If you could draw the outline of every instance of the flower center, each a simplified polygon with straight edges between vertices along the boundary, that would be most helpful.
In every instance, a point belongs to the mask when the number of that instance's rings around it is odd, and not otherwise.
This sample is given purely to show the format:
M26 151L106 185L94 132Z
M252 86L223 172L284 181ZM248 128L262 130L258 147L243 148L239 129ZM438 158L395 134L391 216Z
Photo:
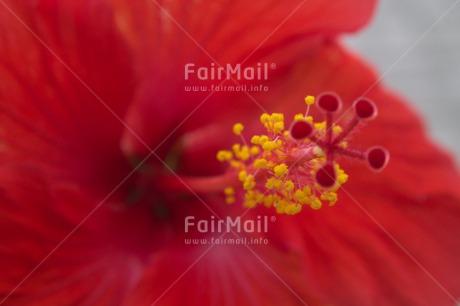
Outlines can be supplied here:
M229 186L223 190L228 204L241 200L245 207L253 208L260 204L269 207L274 207L278 213L291 215L299 213L305 205L313 209L320 209L325 202L330 206L335 205L338 199L337 190L347 181L348 176L334 158L339 155L362 159L373 171L381 171L389 161L389 153L382 147L373 147L364 152L349 149L346 139L358 124L374 119L377 115L377 109L374 103L368 99L358 99L353 105L355 116L344 128L334 123L333 118L342 109L342 103L339 97L334 93L322 93L316 100L316 104L325 116L325 120L317 123L309 114L310 107L315 103L315 98L309 95L305 99L307 109L305 113L296 115L288 130L285 130L284 115L280 113L262 114L260 120L266 130L266 134L252 136L249 143L243 135L244 126L240 123L233 125L233 133L240 137L241 142L233 145L231 150L222 150L217 153L217 159L221 162L228 162L231 170L240 182L239 187Z

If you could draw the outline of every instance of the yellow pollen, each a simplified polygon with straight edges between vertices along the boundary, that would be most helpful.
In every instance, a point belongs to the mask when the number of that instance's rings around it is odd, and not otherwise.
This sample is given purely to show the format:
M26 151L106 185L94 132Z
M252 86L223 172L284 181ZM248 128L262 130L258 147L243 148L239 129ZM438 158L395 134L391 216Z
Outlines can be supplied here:
M264 142L262 146L263 150L270 151L272 151L276 149L277 147L277 143L274 141L268 141Z
M250 149L250 154L254 156L254 155L258 155L260 152L260 151L259 147L255 146L252 146Z
M255 169L265 169L267 165L267 160L263 158L260 158L255 160L253 165Z
M282 181L275 178L269 178L266 183L265 187L268 189L280 189L283 183Z
M217 159L221 162L227 161L231 160L233 156L232 152L225 150L219 150L217 154Z
M284 189L287 191L293 191L295 186L294 187L294 183L290 180L287 180L284 184Z
M283 164L281 164L274 167L274 172L276 176L277 177L281 177L285 175L288 171L288 169L287 165Z
M254 208L261 205L274 210L278 213L292 215L299 213L305 206L314 211L326 206L335 206L338 200L337 190L347 181L348 177L339 164L334 163L335 170L337 175L335 188L326 190L317 184L314 177L315 173L324 163L326 159L325 153L316 143L309 139L295 140L291 138L289 130L285 130L285 121L284 114L280 113L269 114L265 113L260 116L260 121L266 131L257 135L251 135L249 147L243 137L244 127L243 123L236 123L233 127L233 133L241 138L240 143L235 143L230 150L219 150L216 157L218 161L228 163L239 180L235 186L225 188L223 192L226 204L243 203L243 207ZM326 122L321 121L317 122L308 113L309 107L315 103L315 98L308 95L305 99L307 110L305 114L296 114L293 120L304 120L314 125L316 136L320 138L326 135ZM334 135L343 131L339 125L332 124ZM336 145L344 148L348 145L343 141Z
M348 178L348 176L336 163L335 168L337 172L337 180L339 185L342 185L347 182Z
M259 143L257 144L262 145L269 140L268 136L267 135L263 135L259 137Z
M261 123L265 125L264 126L270 122L271 118L269 114L265 113L263 113L260 118Z
M273 113L271 116L271 120L273 123L280 122L284 122L284 115L281 113Z
M277 122L275 123L274 124L273 131L276 133L281 133L284 129L284 122Z
M308 105L313 105L315 102L315 97L313 96L306 96L305 99L305 103Z
M224 190L224 194L228 196L236 194L235 193L235 191L233 187L226 187Z
M233 127L233 133L238 136L240 136L242 132L244 129L244 128L243 124L239 123L236 123Z
M290 205L286 205L284 213L288 214L289 215L294 215L300 212L301 210L301 205L297 204L288 204Z
M273 195L268 195L263 198L263 204L267 207L271 207L273 204L275 200L275 196Z
M235 196L235 189L232 187L226 187L224 190L225 198L225 202L228 204L233 204L236 200L234 194Z
M242 163L238 161L234 160L231 160L230 162L230 166L233 168L239 169L242 165Z
M294 195L294 197L299 203L303 205L311 203L311 201L308 195L305 194L302 190L298 189L297 189Z
M294 118L294 121L305 120L305 118L303 114L296 114Z
M315 196L311 204L310 205L312 209L317 210L321 208L322 206L322 202L316 197Z
M333 132L334 134L338 134L342 132L342 128L339 126L334 126L333 128Z
M247 176L247 172L244 170L243 170L239 172L238 176L239 180L243 182L245 181Z
M259 144L260 140L260 136L256 135L254 135L251 139L251 143L256 145Z
M252 175L248 175L245 179L244 181L243 188L246 190L252 190L255 186L254 176Z
M332 206L336 204L337 200L337 194L335 192L331 192L331 191L329 192L323 192L321 195L321 199L327 201L329 201L329 206Z

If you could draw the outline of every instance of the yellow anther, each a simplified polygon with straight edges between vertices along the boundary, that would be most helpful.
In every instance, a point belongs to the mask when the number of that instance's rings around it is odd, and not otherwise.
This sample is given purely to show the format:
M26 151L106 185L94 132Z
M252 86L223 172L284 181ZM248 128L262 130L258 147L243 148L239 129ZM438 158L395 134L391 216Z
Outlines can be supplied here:
M276 133L281 133L284 129L284 122L276 122L273 127L273 131Z
M341 185L347 182L348 178L348 176L349 175L345 174L344 170L340 168L338 164L336 164L334 165L337 172L337 181L339 185Z
M305 118L303 114L296 114L294 117L294 121L303 120L305 120Z
M234 168L239 169L241 167L242 163L238 161L234 160L231 160L230 162L230 166Z
M218 161L222 162L231 160L233 156L232 152L231 152L227 150L219 150L221 151L218 151L216 158L217 156Z
M321 195L321 199L329 202L329 206L332 206L336 204L337 200L337 194L334 192L323 192Z
M307 196L305 194L302 190L298 189L297 189L294 194L294 198L298 200Z
M315 123L314 126L316 130L324 130L326 127L326 122L322 122L320 123Z
M255 146L252 146L250 149L250 154L254 156L259 154L260 152L260 151L259 147Z
M311 208L315 210L317 210L321 208L322 206L322 202L316 197L314 197L311 203Z
M234 124L233 129L233 133L239 136L240 136L242 132L244 129L244 128L243 124L239 123L235 123L237 124Z
M262 195L258 192L252 191L254 190L248 190L245 195L245 199L244 206L250 208L254 208L261 199L262 201Z
M283 141L280 139L279 138L276 142L276 144L278 148L283 146Z
M254 144L259 144L260 140L260 136L256 135L254 135L251 139L251 143Z
M277 203L276 202L273 206L276 208L276 212L279 214L284 214L285 212L285 206L283 206Z
M340 126L336 125L334 127L333 125L333 130L334 134L338 134L342 132L342 128Z
M310 186L308 186L308 185L304 187L302 191L303 191L306 196L310 196L312 194Z
M254 189L255 185L254 176L252 175L248 175L245 179L243 184L243 188L246 190L250 190Z
M348 178L348 175L346 174L340 174L339 176L338 174L337 180L340 185L341 185L347 182Z
M249 148L247 146L243 146L238 154L236 154L238 158L244 161L248 160L250 156Z
M301 190L300 189L296 190L296 191L294 195L294 199L295 199L301 204L305 205L310 203L310 200L307 194Z
M260 118L261 123L265 125L269 123L271 118L269 114L265 113L263 113Z
M283 183L282 181L272 177L267 180L265 187L268 189L280 189Z
M255 208L257 206L257 202L256 201L251 199L252 200L245 200L244 205L244 207L249 208Z
M276 142L272 141L267 141L263 143L262 148L267 151L272 151L276 149L277 147L277 146Z
M274 202L274 197L276 196L272 195L266 195L268 196L264 196L262 200L263 204L267 207L271 207L272 206Z
M290 180L288 180L284 182L284 189L287 191L293 191L294 189L294 183Z
M276 200L273 205L277 210L278 213L284 213L285 208L286 204L286 201L284 199L280 198Z
M300 212L302 208L301 205L292 203L293 204L286 205L284 210L284 214L285 213L289 215L294 215Z
M224 194L226 195L225 200L225 201L227 204L231 204L235 202L235 189L232 187L226 187L224 190Z
M239 180L243 182L245 181L247 176L247 172L245 170L241 170L238 175Z
M259 138L259 145L262 145L269 140L268 136L266 135L261 135Z
M273 178L269 178L266 183L265 186L268 189L275 189L275 184L273 183L277 180Z
M281 177L288 173L288 168L286 164L281 164L274 167L274 172L276 176L277 177Z
M307 122L312 124L313 122L313 117L312 116L308 116L305 118Z
M284 114L280 113L273 113L271 116L271 118L272 122L276 123L277 122L283 122L284 124Z
M241 149L241 145L239 144L235 144L232 146L232 150L236 157L237 155L237 158Z
M228 196L230 196L235 194L235 189L232 187L226 187L224 190L224 194Z
M306 96L305 98L305 102L307 105L311 105L315 103L315 97L313 96Z
M267 160L263 158L259 158L254 161L253 165L255 169L265 169L267 165Z

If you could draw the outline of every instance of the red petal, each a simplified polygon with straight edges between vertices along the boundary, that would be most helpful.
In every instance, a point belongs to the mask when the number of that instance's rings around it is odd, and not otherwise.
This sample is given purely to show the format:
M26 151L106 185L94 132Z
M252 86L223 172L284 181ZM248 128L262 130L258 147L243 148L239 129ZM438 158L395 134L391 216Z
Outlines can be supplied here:
M126 245L125 236L136 223L130 221L130 228L121 229L122 222L113 223L117 214L106 206L102 207L86 221L85 217L95 208L96 202L83 195L81 188L77 184L50 182L34 167L1 165L0 170L0 201L2 208L0 215L0 230L3 234L0 249L1 256L0 267L2 273L0 285L1 301L7 297L6 303L12 305L29 304L33 305L80 304L98 304L105 305L117 303L128 293L140 275L143 265L138 256L133 256L133 247ZM137 217L137 224L144 223ZM136 236L131 232L131 239ZM112 201L109 206L116 204Z
M113 163L129 167L120 149L120 136L125 127L116 117L123 118L133 93L134 77L128 54L127 46L115 31L115 21L107 5L101 3L91 7L55 1L42 1L32 6L29 1L5 1L5 5L16 14L17 18L2 5L0 12L0 26L3 30L0 36L4 43L0 51L0 120L2 128L0 132L3 148L0 158L2 163L8 162L35 163L58 175L64 174L91 186L96 182L107 184L103 193L107 192L123 178L123 167L113 167ZM27 30L26 25L43 41L44 45ZM94 26L94 20L98 20L98 27Z
M288 254L269 247L234 245L216 245L208 250L209 246L185 246L172 248L156 254L152 259L150 266L141 284L134 290L134 294L127 300L127 305L151 304L156 303L160 305L183 305L185 300L187 305L193 306L206 305L253 305L257 306L268 305L320 305L305 291L305 282L301 275L295 272L302 268L295 254ZM235 238L231 233L222 239Z
M209 81L185 80L184 69L186 64L191 63L198 67L210 67L212 62L216 62L216 66L239 63L245 66L255 66L259 63L274 63L277 68L269 73L282 75L286 65L295 58L307 56L322 41L345 31L353 31L364 25L370 18L376 1L339 0L327 1L318 0L301 3L297 1L269 1L248 4L242 1L220 1L213 1L211 7L208 2L195 2L185 5L180 2L145 2L134 5L128 1L118 1L117 15L128 40L132 43L136 58L135 62L142 74L143 80L137 92L127 121L135 132L153 148L158 149L167 135L176 128L180 131L167 139L175 142L179 134L210 121L207 116L218 108L231 111L246 109L247 103L238 102L227 105L220 104L221 94L216 94L208 98L209 92L191 93L184 90L185 85L220 85L218 81ZM132 133L126 131L123 146L126 152L146 153L146 148ZM183 120L187 117L186 127L182 126ZM201 112L195 113L197 106ZM225 85L234 84L226 81Z
M3 234L0 249L1 259L0 301L76 227L125 176L129 166L120 149L120 138L124 127L114 115L123 117L131 98L134 81L126 44L117 34L114 18L109 7L102 3L86 6L56 1L5 1L0 4L1 47L0 52L0 230ZM113 206L124 200L117 193L106 206L99 209L93 220L86 223L10 296L6 304L38 304L43 305L87 303L112 304L126 294L139 271L139 256L148 249L137 244L149 239L143 235L153 223L135 212L128 220L120 220L121 214L113 211ZM45 46L20 23L25 23L47 45ZM131 236L139 238L136 243Z

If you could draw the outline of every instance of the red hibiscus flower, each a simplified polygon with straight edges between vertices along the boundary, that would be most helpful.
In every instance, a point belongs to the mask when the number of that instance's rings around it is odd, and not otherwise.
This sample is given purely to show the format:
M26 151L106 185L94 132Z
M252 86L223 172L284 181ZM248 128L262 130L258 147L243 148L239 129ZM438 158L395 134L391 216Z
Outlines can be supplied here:
M243 2L205 1L199 2L115 1L0 1L0 231L2 235L0 246L0 305L422 305L453 305L460 295L459 176L450 158L430 143L424 132L422 123L407 104L376 82L376 74L355 56L342 48L335 38L341 33L355 30L367 22L374 6L374 1ZM233 124L241 121L248 136L263 133L259 120L260 112L283 113L287 119L303 111L301 102L306 94L317 95L332 90L342 98L344 111L362 94L375 102L380 116L346 140L355 148L364 150L377 144L387 147L392 159L385 171L374 175L361 162L346 158L339 162L350 178L337 192L339 199L336 205L315 210L305 208L293 216L277 214L275 209L258 206L249 210L243 206L238 179L234 185L235 203L226 205L223 190L236 179L225 163L216 160L216 153L240 140L231 133ZM234 86L238 83L197 74L200 67L217 68L227 64L257 67L259 63L275 64L264 81L240 80L241 85L265 86L269 89L255 92L186 90L187 86ZM242 216L244 220L263 221L263 217L277 217L260 233L201 233L197 220L215 221ZM186 244L186 239L213 239L260 238L268 244ZM312 107L311 114L321 120L321 113Z

